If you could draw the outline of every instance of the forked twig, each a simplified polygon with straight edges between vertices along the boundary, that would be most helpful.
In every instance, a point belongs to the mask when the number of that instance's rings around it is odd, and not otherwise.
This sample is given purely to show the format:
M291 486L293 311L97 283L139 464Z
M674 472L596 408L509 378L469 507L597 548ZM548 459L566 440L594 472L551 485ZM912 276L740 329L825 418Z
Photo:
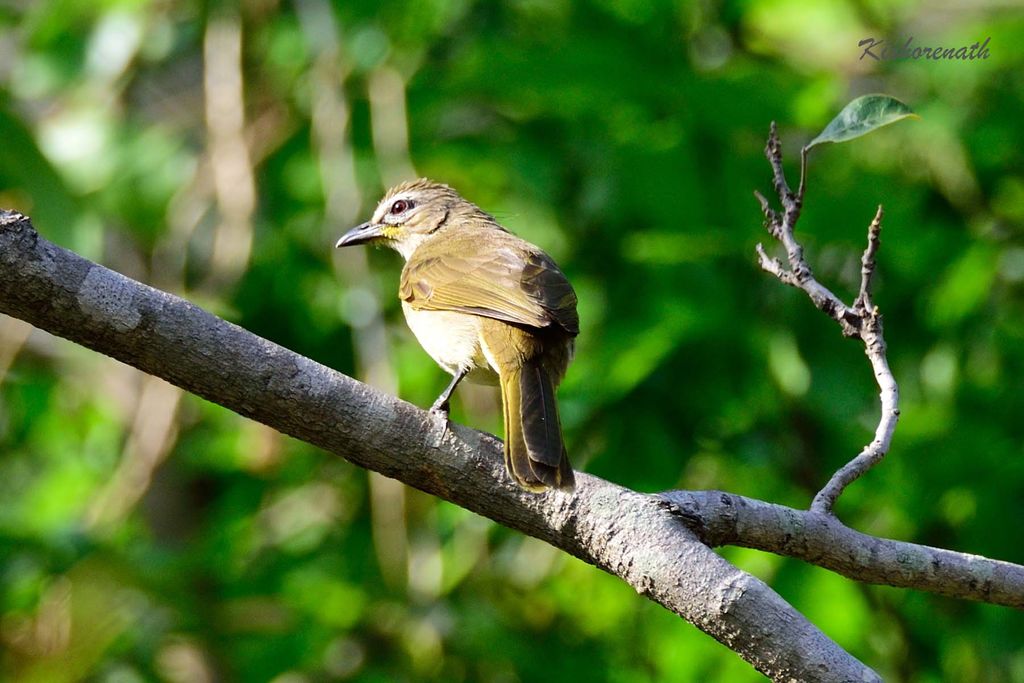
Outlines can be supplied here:
M790 189L783 170L781 149L775 122L771 126L765 153L773 171L773 185L781 203L781 212L774 210L764 195L754 191L764 215L766 230L785 247L788 264L769 256L761 244L756 247L760 267L786 284L799 288L807 294L816 307L838 322L844 335L862 340L880 390L881 414L874 438L855 458L839 469L816 495L811 506L812 511L831 514L835 502L844 489L883 458L888 451L899 416L897 384L887 362L881 315L872 300L871 288L876 266L876 255L879 247L883 210L880 205L868 229L868 243L861 260L861 279L859 292L852 305L847 305L816 279L803 254L803 248L794 235L795 226L800 217L805 191L807 147L801 151L801 174L797 193Z

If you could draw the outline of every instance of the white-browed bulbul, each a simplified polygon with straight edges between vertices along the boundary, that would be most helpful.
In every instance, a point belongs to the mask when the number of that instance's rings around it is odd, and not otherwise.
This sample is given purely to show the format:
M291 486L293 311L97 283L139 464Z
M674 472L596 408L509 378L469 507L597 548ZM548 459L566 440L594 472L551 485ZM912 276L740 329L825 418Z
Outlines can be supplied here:
M454 378L430 409L447 415L450 396L462 379L501 385L505 432L505 465L511 477L524 488L533 491L574 487L573 472L566 454L554 392L571 359L579 326L574 289L552 259L539 248L503 229L495 219L446 185L420 179L390 188L378 205L371 220L352 229L337 241L337 248L366 243L383 244L399 252L407 260L401 275L399 294L406 321L425 351Z

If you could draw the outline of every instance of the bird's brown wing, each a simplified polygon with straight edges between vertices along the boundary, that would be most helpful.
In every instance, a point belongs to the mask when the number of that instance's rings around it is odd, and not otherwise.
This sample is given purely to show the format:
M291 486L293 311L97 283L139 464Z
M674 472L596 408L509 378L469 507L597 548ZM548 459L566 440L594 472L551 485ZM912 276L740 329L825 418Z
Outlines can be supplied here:
M432 253L430 249L420 249L403 270L399 296L415 309L455 311L478 315L536 328L545 328L555 324L574 336L579 332L576 295L566 278L550 258L538 250L504 245L485 248L471 248Z

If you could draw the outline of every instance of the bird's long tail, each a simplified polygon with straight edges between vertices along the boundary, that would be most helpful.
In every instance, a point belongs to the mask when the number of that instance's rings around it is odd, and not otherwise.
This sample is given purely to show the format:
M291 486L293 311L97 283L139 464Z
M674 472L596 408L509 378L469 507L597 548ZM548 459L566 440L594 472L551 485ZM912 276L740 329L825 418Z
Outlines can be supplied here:
M521 367L509 369L501 373L500 382L502 393L505 430L505 464L510 475L525 489L538 492L551 488L573 489L574 475L565 450L558 413L554 386L548 373L539 360L527 360Z

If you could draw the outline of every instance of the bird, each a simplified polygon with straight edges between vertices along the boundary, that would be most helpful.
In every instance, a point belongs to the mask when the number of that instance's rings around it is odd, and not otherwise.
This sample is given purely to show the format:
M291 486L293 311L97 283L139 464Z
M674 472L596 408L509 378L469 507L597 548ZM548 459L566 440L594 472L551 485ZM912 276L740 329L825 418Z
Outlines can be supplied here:
M553 259L538 247L506 230L489 214L445 184L422 178L401 183L385 192L370 220L347 231L335 244L338 248L364 244L383 245L396 251L406 260L400 276L399 296L406 323L429 356L453 378L429 410L447 420L451 396L461 381L500 385L505 432L504 459L507 472L520 487L531 492L574 489L575 477L566 452L555 393L572 359L579 328L576 292Z

